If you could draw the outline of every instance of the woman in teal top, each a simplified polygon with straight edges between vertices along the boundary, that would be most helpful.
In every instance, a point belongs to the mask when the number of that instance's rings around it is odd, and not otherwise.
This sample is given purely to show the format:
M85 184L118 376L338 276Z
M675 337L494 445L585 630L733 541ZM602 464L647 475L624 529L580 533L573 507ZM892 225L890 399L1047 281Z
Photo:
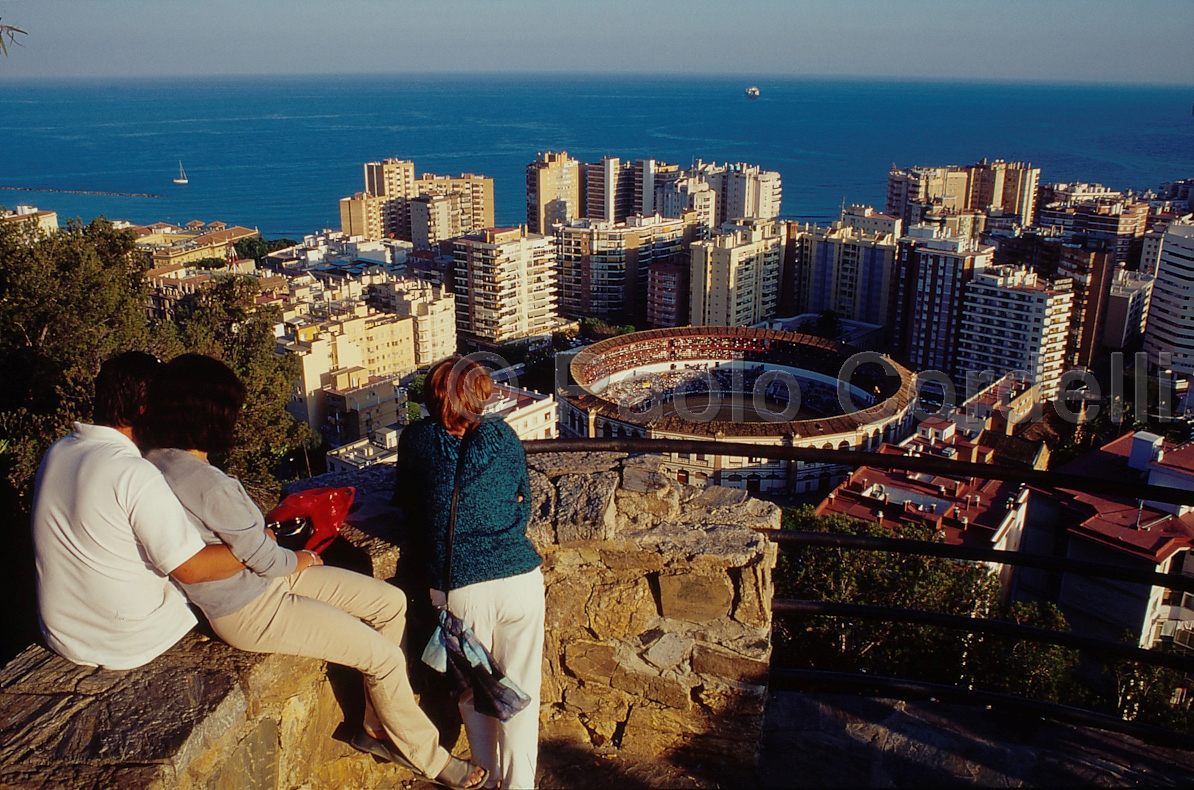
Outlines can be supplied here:
M468 624L515 684L531 697L531 704L505 723L477 712L467 694L458 701L474 761L489 770L490 782L512 789L534 787L538 742L539 697L544 625L544 591L540 557L525 534L530 512L530 491L525 455L516 433L501 419L481 418L484 405L494 388L486 369L469 360L454 356L436 365L426 377L426 400L432 419L413 423L400 436L394 501L403 509L407 526L417 543L430 582L432 603L440 607L446 602L453 613ZM451 579L446 578L448 518L461 447L465 453L452 556Z

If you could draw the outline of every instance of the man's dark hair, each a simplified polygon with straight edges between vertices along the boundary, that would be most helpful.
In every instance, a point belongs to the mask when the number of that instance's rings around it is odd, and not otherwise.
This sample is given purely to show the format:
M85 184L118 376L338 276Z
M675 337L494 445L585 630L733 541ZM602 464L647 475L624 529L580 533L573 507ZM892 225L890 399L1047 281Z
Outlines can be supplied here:
M213 358L197 354L184 354L163 365L150 384L147 408L137 427L138 440L147 447L193 449L210 453L228 451L234 444L235 426L246 396L246 387L226 364Z
M95 424L113 427L128 427L134 425L145 409L150 381L162 364L153 355L139 351L128 351L110 358L102 364L94 383L93 420Z

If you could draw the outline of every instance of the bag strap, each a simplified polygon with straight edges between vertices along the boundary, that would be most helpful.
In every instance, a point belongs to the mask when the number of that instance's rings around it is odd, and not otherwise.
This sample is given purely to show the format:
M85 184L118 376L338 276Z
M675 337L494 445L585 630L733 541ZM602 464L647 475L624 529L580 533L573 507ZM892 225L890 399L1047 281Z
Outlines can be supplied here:
M449 514L448 528L447 533L446 564L444 580L445 594L451 590L453 559L454 533L458 515L459 501L465 469L465 459L466 451L476 429L471 426L466 429L460 445Z

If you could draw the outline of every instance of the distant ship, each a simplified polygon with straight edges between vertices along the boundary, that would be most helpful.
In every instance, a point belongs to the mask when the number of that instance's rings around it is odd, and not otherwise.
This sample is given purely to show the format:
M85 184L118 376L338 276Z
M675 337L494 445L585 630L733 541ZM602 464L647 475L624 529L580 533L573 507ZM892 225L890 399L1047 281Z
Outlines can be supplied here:
M745 88L745 93L748 98L754 99L759 97L760 91L758 87L753 85Z
M173 179L173 183L177 184L182 185L188 184L189 182L182 164L181 159L179 162L179 176Z

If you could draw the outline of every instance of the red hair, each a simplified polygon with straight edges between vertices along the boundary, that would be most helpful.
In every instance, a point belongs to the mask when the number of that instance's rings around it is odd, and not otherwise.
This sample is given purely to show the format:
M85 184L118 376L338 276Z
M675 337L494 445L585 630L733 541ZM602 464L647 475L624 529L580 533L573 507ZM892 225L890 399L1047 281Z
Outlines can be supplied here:
M493 391L493 382L487 370L477 362L460 356L452 356L436 364L427 375L425 382L425 395L426 405L430 414L452 433L458 434L479 421L485 404Z

